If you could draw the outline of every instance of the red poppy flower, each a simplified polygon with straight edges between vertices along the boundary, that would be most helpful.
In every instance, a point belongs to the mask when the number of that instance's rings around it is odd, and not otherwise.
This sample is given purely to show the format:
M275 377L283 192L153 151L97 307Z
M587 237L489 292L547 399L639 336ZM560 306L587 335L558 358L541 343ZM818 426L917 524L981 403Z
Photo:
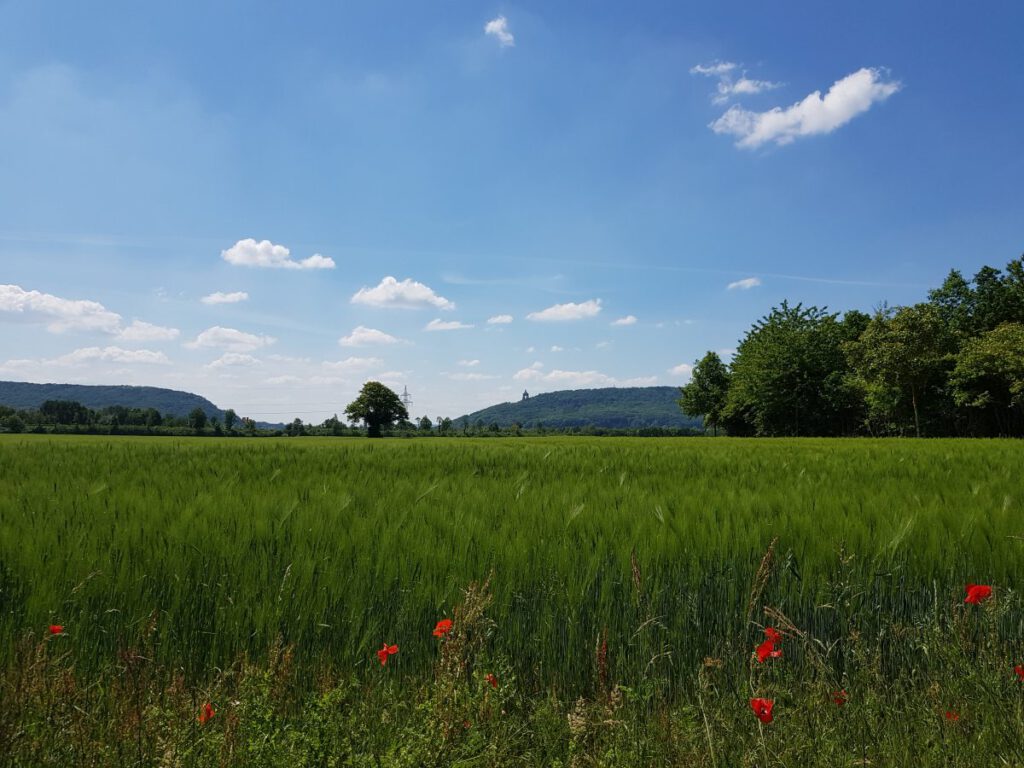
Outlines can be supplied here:
M750 704L755 715L762 723L771 723L773 719L772 709L773 711L774 701L770 699L758 698L751 698Z
M446 618L438 621L433 631L433 635L436 637L440 637L448 633L451 629L453 624L452 620Z
M959 720L960 718L959 714L955 711L950 710L945 712L945 719L948 721L955 722Z
M774 643L770 640L766 640L758 646L755 651L759 663L763 663L769 658L776 658L781 657L783 651L775 649Z
M386 665L389 656L392 655L397 654L399 650L398 645L389 645L385 642L382 648L376 652L376 654L382 666Z
M773 643L777 643L782 640L782 636L775 628L771 627L766 627L764 631L766 638Z
M832 695L834 703L838 706L842 707L846 703L848 699L848 693L844 690L840 690L838 691L834 691Z
M49 626L49 633L52 635L58 635L64 633L64 626L62 625L53 624Z
M485 678L486 682L488 682L493 688L497 689L498 685L498 680L493 673L488 673Z
M964 602L971 604L978 604L992 596L992 586L984 585L966 584L966 596Z
M1017 665L1014 667L1014 671L1020 681L1024 682L1024 665Z
M200 725L204 725L213 718L216 713L211 704L208 702L202 706L198 719Z

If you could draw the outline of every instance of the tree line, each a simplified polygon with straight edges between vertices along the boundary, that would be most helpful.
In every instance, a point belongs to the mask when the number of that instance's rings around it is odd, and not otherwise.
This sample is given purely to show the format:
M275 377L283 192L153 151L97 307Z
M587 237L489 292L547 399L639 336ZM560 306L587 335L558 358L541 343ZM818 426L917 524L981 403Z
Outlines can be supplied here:
M1000 270L986 265L969 280L953 269L939 287L928 292L926 301L908 306L881 306L871 314L854 310L841 315L820 307L784 302L755 323L739 343L729 365L712 351L695 363L691 381L681 389L680 406L686 414L703 416L707 430L741 436L1024 436L1024 255Z

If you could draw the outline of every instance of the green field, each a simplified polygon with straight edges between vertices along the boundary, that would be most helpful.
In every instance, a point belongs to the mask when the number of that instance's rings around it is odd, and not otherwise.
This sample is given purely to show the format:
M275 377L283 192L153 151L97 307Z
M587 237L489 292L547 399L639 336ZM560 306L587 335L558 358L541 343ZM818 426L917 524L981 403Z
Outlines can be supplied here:
M57 438L32 435L0 438L0 665L3 675L0 751L16 764L207 764L420 765L419 743L442 764L704 765L921 764L947 765L1023 764L1021 689L1012 667L1024 661L1024 621L1019 594L1024 564L1024 444L1009 441L803 440L551 438L456 440ZM769 623L784 630L784 657L759 666L750 656ZM480 619L456 611L468 584L488 579L492 600ZM746 703L754 695L777 699L775 722L761 726ZM964 584L992 584L995 596L980 606L964 606ZM442 617L455 617L456 632L441 641L430 632ZM219 715L200 729L193 714L209 698ZM386 641L402 649L382 668L373 653ZM485 670L499 675L499 690L480 683ZM842 709L828 700L840 688L851 696ZM385 726L359 730L384 710ZM46 637L50 623L64 626L63 635ZM57 684L68 686L67 697L51 696Z

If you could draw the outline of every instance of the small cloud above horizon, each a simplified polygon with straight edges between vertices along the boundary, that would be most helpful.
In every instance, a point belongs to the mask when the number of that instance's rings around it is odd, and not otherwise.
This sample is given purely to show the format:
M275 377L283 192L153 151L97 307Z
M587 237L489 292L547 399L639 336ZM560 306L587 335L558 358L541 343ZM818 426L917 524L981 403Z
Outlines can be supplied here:
M436 293L429 286L409 278L399 281L394 276L386 276L374 288L362 287L351 297L351 303L382 308L416 309L433 308L449 311L456 308L454 303Z
M728 284L726 289L730 291L735 290L748 290L763 285L759 277L751 277L732 282Z
M509 31L507 18L501 14L499 16L487 22L484 27L484 31L487 36L491 36L497 39L501 48L514 47L515 43L515 36Z
M527 319L542 322L553 322L579 320L593 317L601 313L601 299L593 299L579 303L570 302L562 304L557 304L540 311L527 314Z
M252 238L246 238L236 242L233 246L221 252L222 258L232 265L259 268L279 268L297 270L324 269L332 269L336 266L333 259L316 254L300 261L293 260L287 247L275 244L268 240L257 241Z

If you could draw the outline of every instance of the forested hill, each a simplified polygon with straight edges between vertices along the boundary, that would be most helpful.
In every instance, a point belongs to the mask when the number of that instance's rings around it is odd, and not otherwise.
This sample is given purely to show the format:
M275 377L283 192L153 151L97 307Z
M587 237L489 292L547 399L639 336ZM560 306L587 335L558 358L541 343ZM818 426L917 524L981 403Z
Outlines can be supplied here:
M482 420L486 426L496 422L502 428L517 423L526 429L541 425L548 428L562 428L591 426L612 429L631 429L647 427L686 428L701 428L701 419L684 416L677 403L680 393L678 387L607 388L559 391L535 395L519 402L498 404L467 415L471 425Z
M199 406L209 418L214 416L223 421L224 412L207 399L192 393L162 388L142 386L110 386L59 384L42 384L0 381L0 404L19 410L36 409L47 400L62 401L74 401L92 409L100 409L112 406L143 409L154 408L162 415L183 418Z

